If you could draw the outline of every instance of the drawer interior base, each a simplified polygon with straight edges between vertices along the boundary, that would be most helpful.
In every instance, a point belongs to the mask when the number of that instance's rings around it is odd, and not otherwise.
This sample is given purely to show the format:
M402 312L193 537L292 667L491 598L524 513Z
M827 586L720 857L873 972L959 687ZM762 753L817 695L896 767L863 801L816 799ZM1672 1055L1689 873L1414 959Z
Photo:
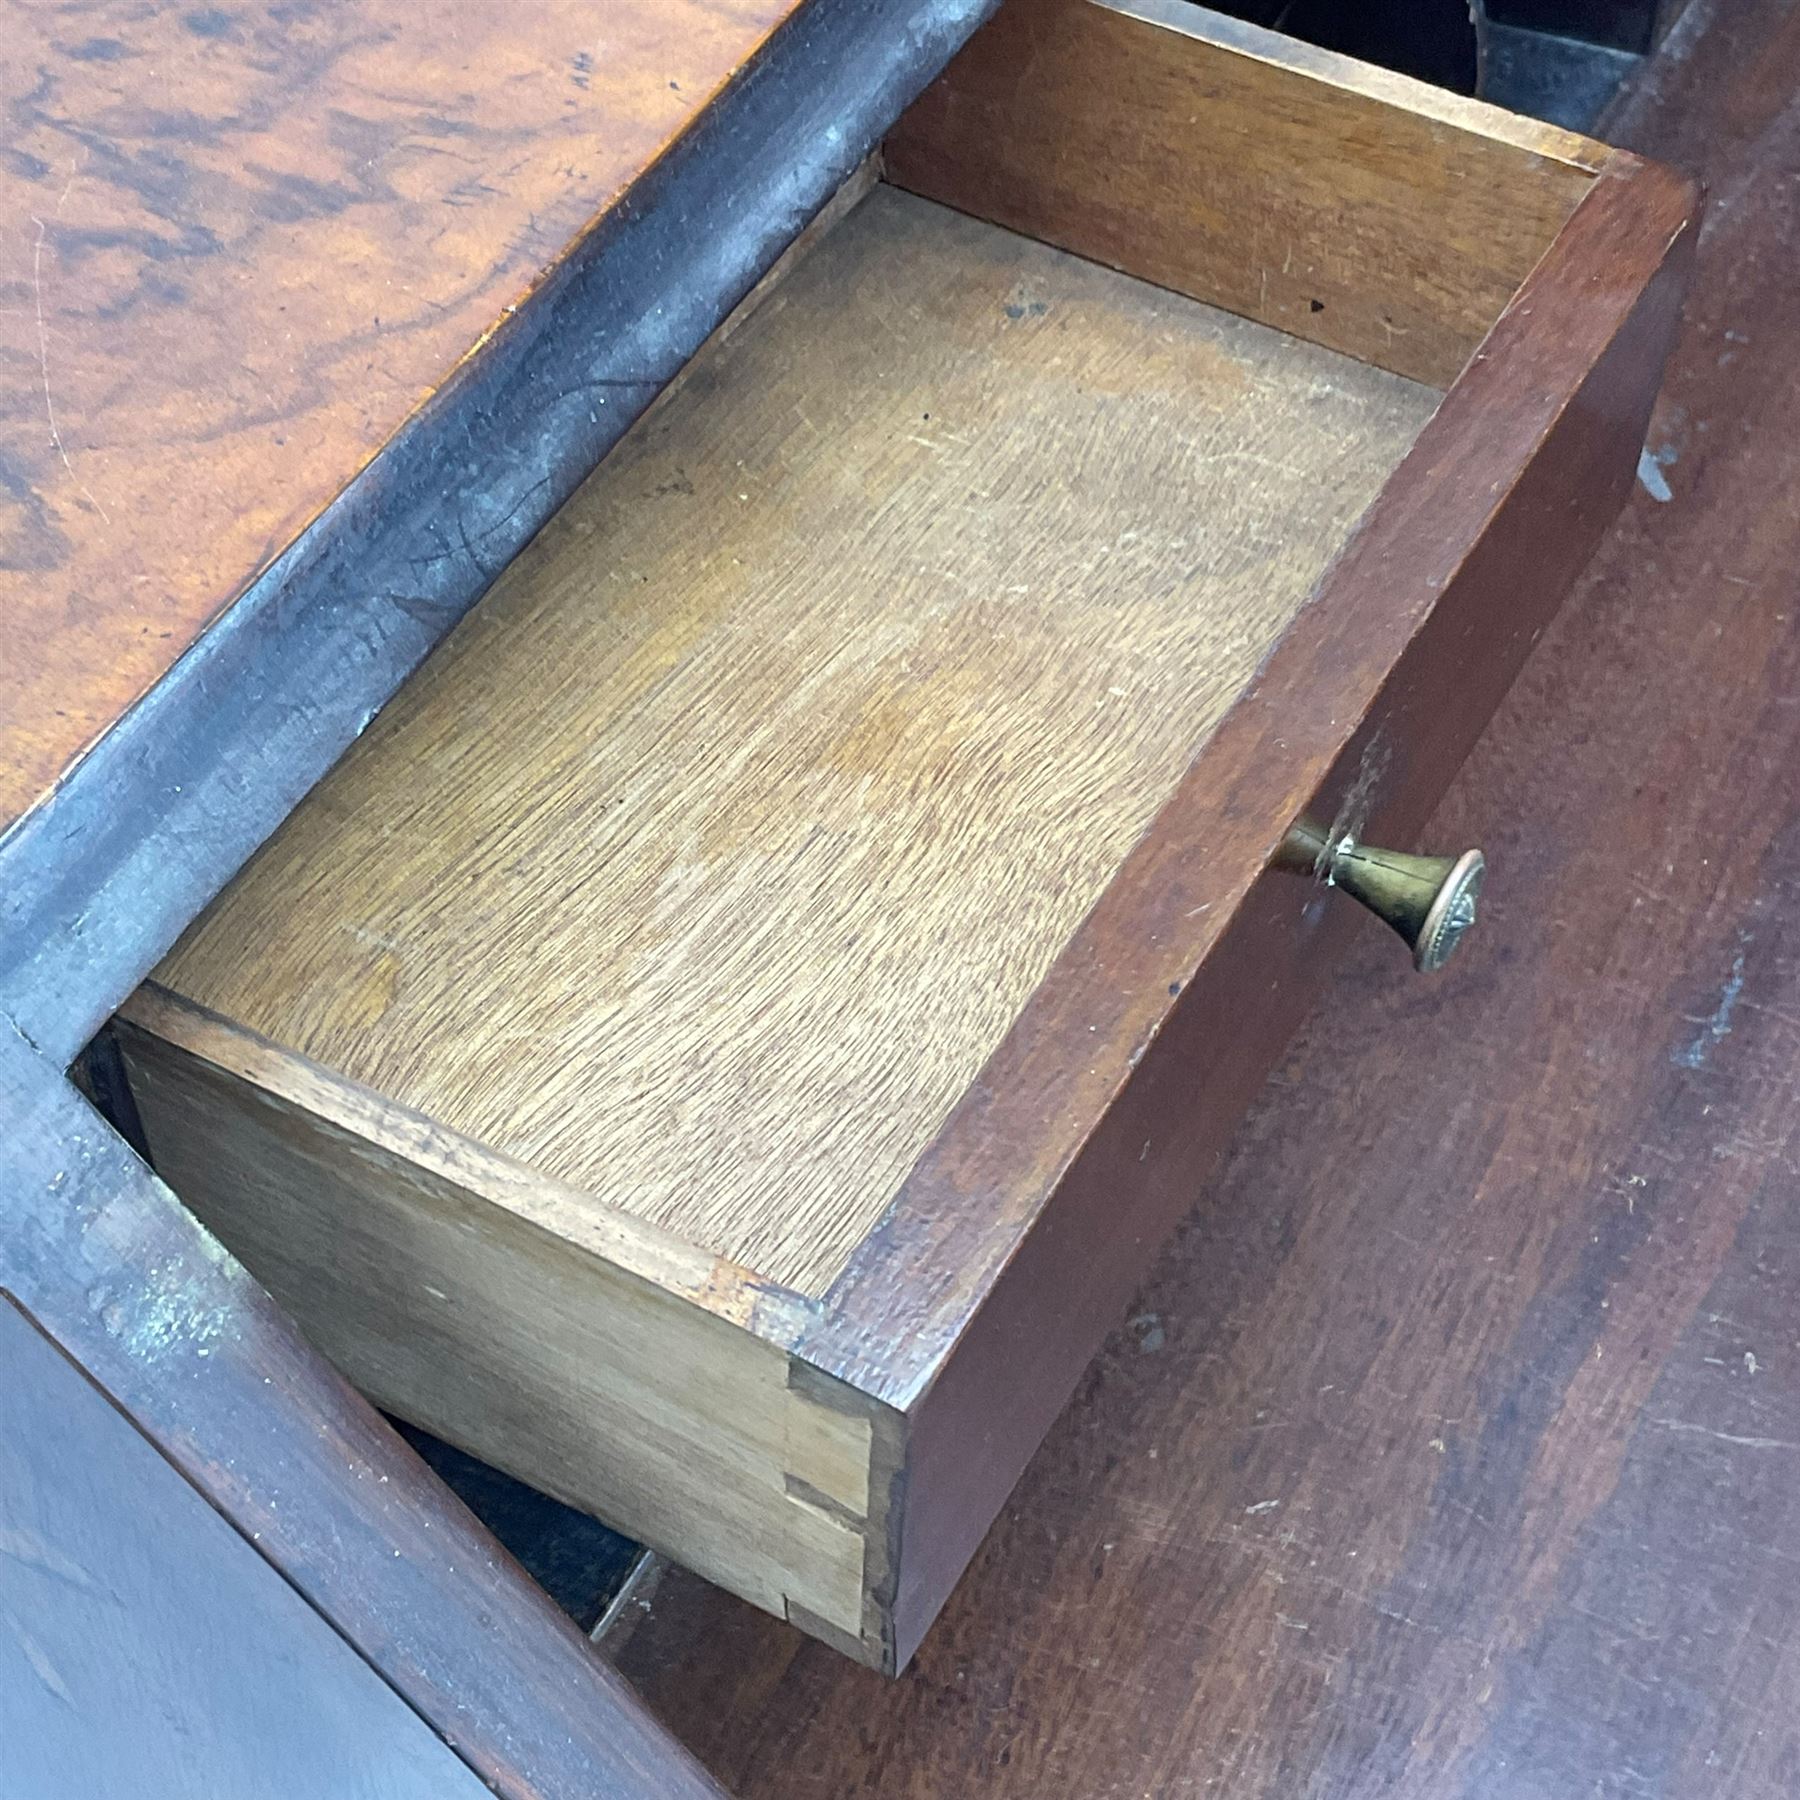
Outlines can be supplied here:
M533 1169L790 1287L817 1295L837 1275L1204 740L1255 671L1437 403L1437 391L878 184L631 434L175 952L157 979L217 1012Z

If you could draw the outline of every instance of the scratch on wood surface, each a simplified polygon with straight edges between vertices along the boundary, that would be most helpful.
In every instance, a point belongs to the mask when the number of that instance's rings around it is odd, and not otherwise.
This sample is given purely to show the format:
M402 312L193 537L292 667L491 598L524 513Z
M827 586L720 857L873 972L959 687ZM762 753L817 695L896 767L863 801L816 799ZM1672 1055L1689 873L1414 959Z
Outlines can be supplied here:
M110 518L97 499L75 473L58 425L53 401L49 356L49 336L43 304L41 263L47 228L46 221L32 214L32 222L36 227L32 264L33 296L39 350L40 372L50 439L67 473L104 522L110 526ZM59 198L53 217L59 216L80 171L78 162L72 170Z
M38 235L31 248L31 290L32 308L38 316L38 373L43 381L43 414L50 428L50 439L70 478L105 524L113 524L103 505L92 495L68 458L68 449L63 447L63 433L56 422L56 402L50 398L50 328L43 318L43 239L49 227L33 213L30 222L38 228ZM49 217L58 221L89 157L84 148L80 156L68 170L68 178L56 199L56 209Z
M0 1556L45 1575L53 1577L79 1589L90 1589L94 1583L84 1569L28 1528L0 1526Z
M60 1672L48 1654L34 1638L15 1626L18 1642L26 1660L43 1685L60 1700L72 1706L74 1698Z
M1732 1016L1744 986L1745 978L1745 954L1741 951L1736 954L1714 1011L1689 1043L1671 1052L1671 1061L1681 1068L1697 1069L1704 1066L1713 1044L1731 1033Z
M1663 1418L1651 1421L1658 1426L1672 1431L1702 1434L1728 1444L1760 1450L1800 1450L1800 1443L1775 1438L1727 1433L1694 1422Z

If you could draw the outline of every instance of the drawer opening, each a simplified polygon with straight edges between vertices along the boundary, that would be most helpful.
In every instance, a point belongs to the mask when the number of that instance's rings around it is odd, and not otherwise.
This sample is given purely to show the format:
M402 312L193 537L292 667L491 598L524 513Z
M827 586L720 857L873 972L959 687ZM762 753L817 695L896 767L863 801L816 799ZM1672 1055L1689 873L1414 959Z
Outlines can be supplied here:
M803 1353L831 1295L1117 874L1326 579L1454 380L1591 184L1594 146L1168 0L1130 12L1088 0L1015 0L899 125L885 152L690 365L126 1005L119 1035L151 1153L168 1180L376 1402L877 1664L896 1665L899 1526L912 1415Z
M573 1189L802 1293L822 1296L1191 760L1298 610L1437 402L1426 387L879 183L627 439L172 956L158 979L200 1005Z

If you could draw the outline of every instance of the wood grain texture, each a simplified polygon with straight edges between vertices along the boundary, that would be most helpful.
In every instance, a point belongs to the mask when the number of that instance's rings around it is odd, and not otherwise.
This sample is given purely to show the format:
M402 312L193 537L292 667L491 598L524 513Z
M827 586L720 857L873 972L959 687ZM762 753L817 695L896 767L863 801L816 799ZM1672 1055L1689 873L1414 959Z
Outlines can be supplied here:
M1189 295L1440 387L1447 387L1549 245L1590 183L1598 147L1588 141L1175 0L1113 5L1090 0L1014 0L966 48L889 135L886 163L895 182Z
M149 1444L1 1292L0 1295L0 1701L0 1787L23 1800L92 1800L98 1794L278 1794L290 1800L483 1800L490 1790Z
M164 965L157 979L176 992L565 1185L796 1289L818 1295L835 1278L1204 740L1262 660L1436 402L1435 393L889 190L877 189L617 452Z
M1783 179L1800 164L1800 23L1786 4L1697 5L1608 127L1625 142L1704 172L1715 195L1685 329L1649 439L1671 498L1640 490L1429 828L1438 842L1480 837L1496 855L1490 909L1453 988L1397 983L1375 937L1318 991L1308 1026L1236 1141L1230 1163L1128 1312L907 1678L887 1689L672 1576L625 1652L625 1668L743 1796L1102 1795L1528 1800L1579 1794L1610 1800L1789 1800L1800 1777L1797 1532L1800 1528L1796 1059L1800 1057L1800 838L1795 819L1800 641L1795 629L1800 319L1786 303L1797 241Z
M0 1182L10 1213L0 1244L0 1285L263 1557L504 1800L718 1800L710 1782L646 1717L581 1636L382 1420L303 1339L291 1322L33 1047L0 1021Z
M1698 199L1687 181L1622 155L1606 171L1435 416L1304 613L1195 762L835 1287L817 1324L796 1346L811 1361L908 1412L910 1485L901 1530L896 1626L901 1661L934 1615L1157 1244L1181 1216L1256 1083L1293 1028L1344 924L1318 894L1267 866L1288 822L1305 810L1373 841L1409 843L1587 558L1629 484L1691 262Z
M689 0L596 12L571 0L527 0L504 9L367 0L353 7L289 7L276 16L223 8L29 7L15 11L0 83L10 127L0 166L0 603L12 648L0 665L0 830L13 823L351 479L597 216L611 208L795 6L796 0Z
M1350 923L1299 884L1265 871L1287 823L1302 809L1346 810L1345 825L1407 839L1456 766L1619 500L1630 475L1680 297L1695 217L1695 196L1683 181L1627 157L1603 158L1570 222L1490 333L1306 608L1242 687L1184 772L1161 788L1167 799L1153 826L1112 860L1112 877L983 1066L968 1072L941 1131L912 1165L885 1212L820 1303L801 1293L783 1296L780 1322L752 1313L752 1326L773 1331L782 1350L903 1417L898 1454L883 1483L872 1468L865 1519L867 1622L856 1647L891 1668L904 1664L1158 1242L1182 1212L1234 1118L1300 1013L1311 982ZM478 752L494 739L509 741L517 768L551 770L544 784L515 779L505 807L492 806L428 882L413 881L410 904L465 919L462 939L479 938L498 918L509 957L538 951L538 938L561 929L557 911L541 907L527 931L457 896L471 869L489 883L496 869L522 887L544 882L545 862L534 855L528 833L507 850L514 812L533 815L531 830L542 833L540 788L588 796L585 814L604 844L629 843L630 825L590 802L611 784L580 785L596 744L636 727L607 715L604 731L551 733L552 755L528 735L519 694L547 690L550 717L583 682L557 676L570 657L570 637L542 630L530 613L507 641L528 644L496 694L477 689L475 750L462 753L460 785L433 771L450 759L440 753L394 759L409 772L424 768L441 793L441 817L456 819L486 774ZM288 855L282 881L266 881L256 911L270 935L252 948L216 924L236 895L199 929L197 944L216 931L216 951L233 979L301 1017L312 983L336 983L338 993L373 1003L346 1007L338 1032L352 1054L368 1035L383 1036L404 974L420 966L430 979L432 958L383 968L393 942L368 942L349 952L349 979L328 954L330 935L321 933L299 972L264 982L295 895L358 891L380 852L392 807L360 821L352 805L330 815L328 786L316 810L321 836L312 855ZM833 301L825 312L861 319L852 367L878 366L886 383L898 365L890 316L856 309L867 291L891 309L894 281L826 279L821 270L842 262L829 240L718 353L721 378L707 391L709 428L732 399L733 358L776 336L813 290ZM680 638L639 667L617 693L661 714L654 745L709 745L715 713L729 708L732 683L715 680L680 689L695 646ZM803 544L807 559L763 558L792 584L823 555L834 559L833 574L866 552L867 493L853 495L853 532L828 514ZM1057 348L1055 301L1038 315L1016 279L1019 256L1051 253L1013 246L1008 281L990 289L985 306L993 329L1043 320L1044 343ZM813 655L779 664L812 680L820 655L850 665L845 648L867 629L868 601L801 641ZM770 372L770 381L795 383L754 415L774 419L777 445L803 440L810 394L796 383L791 354ZM667 452L644 465L659 478L639 480L638 507L666 504L665 519L683 520L685 465ZM771 661L765 645L760 656L738 659L758 674L765 700L746 741L760 745L780 718L786 687L760 673ZM896 439L913 424L882 415L877 398L844 425L853 442L876 441L869 468L888 467L895 445L856 423L872 412ZM591 845L585 842L554 888L567 910L590 908ZM589 950L581 935L569 935L561 955L537 963L544 986L564 991ZM700 388L695 377L647 423L637 442L657 450ZM461 1029L478 1037L497 1010L539 1003L534 991L518 997L489 978L487 1010L463 1012ZM913 941L915 961L947 960L947 932L967 933L970 904L945 910L946 931ZM929 522L961 556L992 555L963 518ZM874 765L909 770L906 732L896 731L869 744ZM433 957L464 958L477 973L483 953L451 933L435 934ZM1080 276L1112 296L1146 289L1085 265ZM749 493L763 466L746 457L743 470L733 460L727 492ZM687 850L678 833L663 832L674 843L647 871L658 883ZM725 849L743 858L742 821L717 807L711 818L723 816ZM983 245L1014 243L990 228L952 219L946 224ZM195 989L235 1020L230 1030L246 1033L240 998ZM717 931L698 940L707 956L724 960L744 953ZM884 196L872 205L899 209L894 216L947 218L919 204ZM768 892L743 911L759 933L773 932ZM705 554L681 545L662 567L708 569ZM967 496L943 480L944 451L927 462L941 499ZM403 856L437 855L435 834L416 830ZM346 1229L357 1229L357 1202L348 1185L337 1197ZM809 480L840 478L845 464L815 457ZM939 425L956 422L909 393L906 406ZM637 803L669 808L674 798L640 783ZM413 807L418 781L387 786L402 809ZM924 286L941 326L947 280ZM1198 39L1183 39L1200 68L1219 52ZM755 594L756 579L728 572L726 592ZM818 344L832 341L815 333L795 340L824 368ZM627 1215L597 1199L594 1222L606 1215L611 1231ZM662 1030L690 1030L682 1010L671 1006ZM928 559L922 592L937 594L943 579ZM402 732L409 720L403 705L378 731ZM363 850L361 865L335 839L341 829ZM1085 438L1063 452L1087 451L1084 467L1101 465ZM514 1144L498 1151L512 1165L532 1161ZM415 1034L423 1042L437 1022L422 1013ZM331 1078L343 1086L369 1077L340 1069ZM284 1022L268 1033L279 1045L295 1036ZM584 1086L569 1104L590 1109L593 1093ZM901 259L868 260L883 278ZM442 734L421 740L429 750L456 740ZM1035 441L1029 477L1044 480ZM463 1348L479 1359L482 1342L470 1333ZM588 936L608 931L615 922L602 914ZM451 1130L465 1142L472 1128L460 1119ZM790 605L770 615L783 624L796 614ZM329 1303L354 1309L353 1290ZM1153 297L1156 304L1179 309L1192 303ZM560 556L553 532L539 549ZM717 1054L711 1038L701 1038L700 1054ZM1083 416L1072 406L1056 416L1065 421ZM1054 362L1034 363L1036 383ZM665 686L689 703L671 707ZM839 776L841 757L821 765ZM1094 698L1092 682L1072 690ZM971 888L991 910L993 896Z
M609 1522L780 1616L804 1616L858 1652L865 1634L865 1591L885 1554L885 1472L895 1462L898 1416L822 1379L807 1384L777 1343L783 1299L716 1259L596 1210L591 1202L149 986L133 999L118 1034L158 1172L307 1331L317 1347L379 1405Z

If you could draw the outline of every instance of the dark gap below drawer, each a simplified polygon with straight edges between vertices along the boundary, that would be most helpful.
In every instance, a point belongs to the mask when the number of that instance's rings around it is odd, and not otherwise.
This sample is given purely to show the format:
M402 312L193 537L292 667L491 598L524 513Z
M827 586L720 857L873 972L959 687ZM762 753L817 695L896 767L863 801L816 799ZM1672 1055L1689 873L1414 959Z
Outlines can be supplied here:
M560 1502L399 1419L389 1419L395 1429L582 1631L591 1633L645 1554L641 1547L590 1516Z

